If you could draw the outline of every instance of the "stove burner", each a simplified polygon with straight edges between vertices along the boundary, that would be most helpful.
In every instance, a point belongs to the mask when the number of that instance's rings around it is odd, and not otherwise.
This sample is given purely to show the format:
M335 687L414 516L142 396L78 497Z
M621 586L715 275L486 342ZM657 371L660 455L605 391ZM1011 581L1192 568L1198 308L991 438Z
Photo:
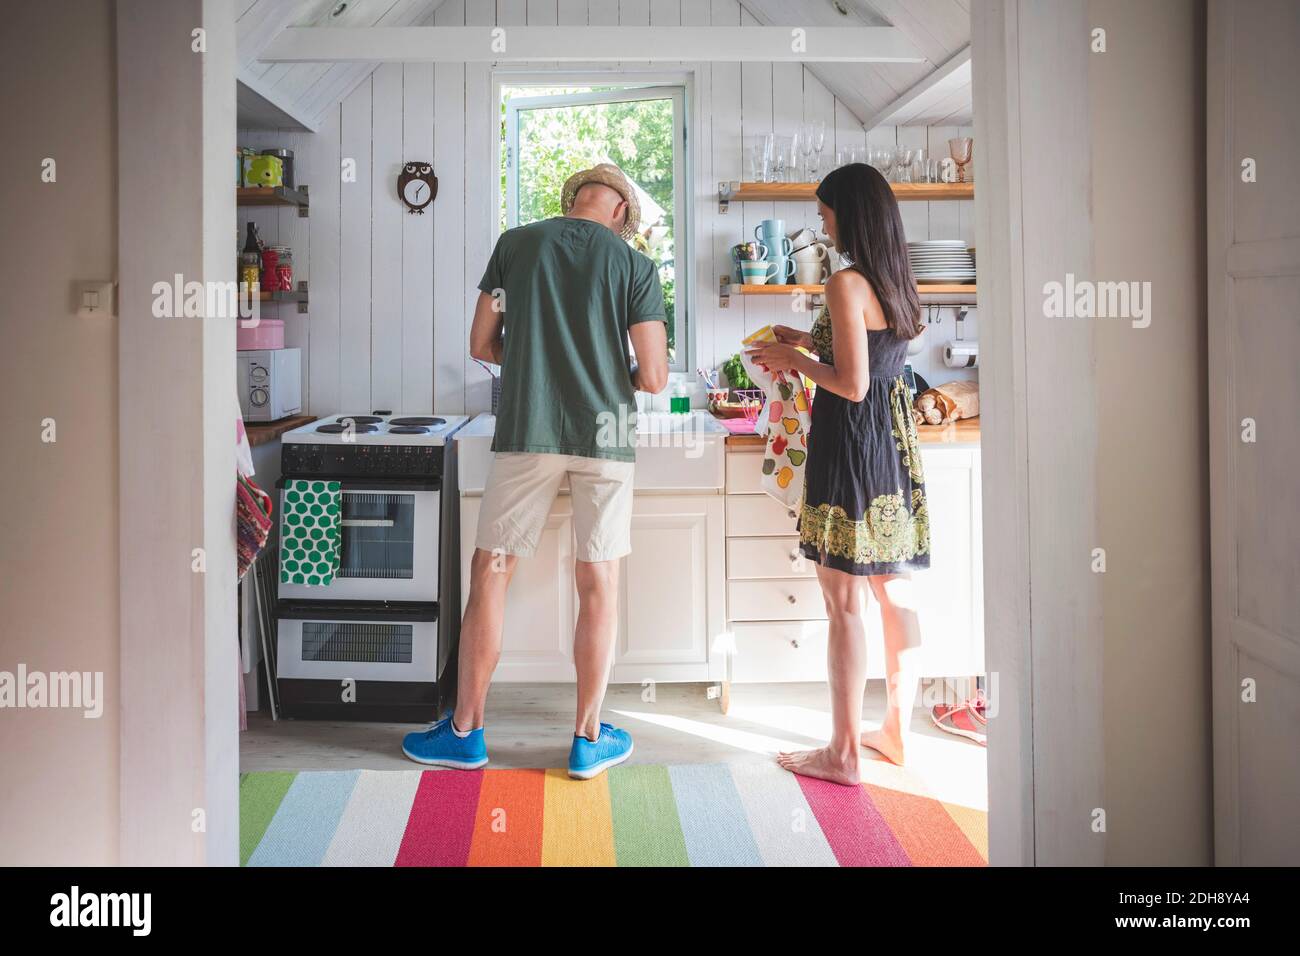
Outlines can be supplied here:
M400 425L396 426L390 426L388 430L389 434L411 435L420 434L428 434L432 431L424 426L406 425Z
M373 415L341 415L336 417L336 422L340 423L346 420L351 420L357 425L373 425L381 423L383 420L381 417Z
M441 426L446 424L446 420L442 418L430 416L410 416L390 419L389 426L413 426L424 427L429 426L436 427Z
M339 434L344 433L347 429L347 425L340 423L329 423L316 428L317 433L334 434ZM354 427L354 434L360 434L373 433L378 431L377 426L372 424L360 423Z

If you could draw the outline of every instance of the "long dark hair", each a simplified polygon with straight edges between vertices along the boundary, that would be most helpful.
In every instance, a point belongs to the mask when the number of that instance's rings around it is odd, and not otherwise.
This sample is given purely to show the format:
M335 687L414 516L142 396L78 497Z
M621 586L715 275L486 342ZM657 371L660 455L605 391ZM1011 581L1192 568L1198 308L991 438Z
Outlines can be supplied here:
M922 333L920 302L910 264L906 239L897 202L889 184L878 170L868 164L854 163L834 169L817 185L816 196L835 213L837 250L848 259L851 267L867 279L880 302L887 324L900 338L912 339Z

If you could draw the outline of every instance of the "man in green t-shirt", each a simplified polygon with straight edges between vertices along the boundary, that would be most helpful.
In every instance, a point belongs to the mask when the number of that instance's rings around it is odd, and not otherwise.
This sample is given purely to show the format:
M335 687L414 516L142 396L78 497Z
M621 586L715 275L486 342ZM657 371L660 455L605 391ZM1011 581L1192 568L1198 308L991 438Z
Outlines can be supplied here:
M625 760L633 750L630 734L599 720L616 639L619 560L629 553L635 452L635 391L661 392L667 381L667 336L663 295L655 263L628 245L641 220L636 194L617 166L603 164L570 177L561 191L562 216L511 229L500 236L484 273L470 337L470 356L500 365L502 385L492 449L496 452L481 504L468 598L460 635L458 699L454 714L428 731L407 736L403 751L415 761L441 766L476 770L488 761L482 728L487 690L500 655L505 596L518 559L533 556L561 482L568 477L576 542L575 582L581 603L573 642L577 679L577 715L569 762L569 776L586 780Z

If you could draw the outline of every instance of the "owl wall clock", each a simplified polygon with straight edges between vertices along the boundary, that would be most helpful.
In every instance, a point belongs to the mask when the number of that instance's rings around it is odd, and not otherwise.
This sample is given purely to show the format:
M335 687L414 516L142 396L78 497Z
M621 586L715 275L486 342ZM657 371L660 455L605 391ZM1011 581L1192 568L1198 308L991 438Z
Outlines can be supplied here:
M405 162L398 177L398 189L399 195L411 214L423 214L426 208L436 197L438 186L438 179L433 173L431 164L423 162Z

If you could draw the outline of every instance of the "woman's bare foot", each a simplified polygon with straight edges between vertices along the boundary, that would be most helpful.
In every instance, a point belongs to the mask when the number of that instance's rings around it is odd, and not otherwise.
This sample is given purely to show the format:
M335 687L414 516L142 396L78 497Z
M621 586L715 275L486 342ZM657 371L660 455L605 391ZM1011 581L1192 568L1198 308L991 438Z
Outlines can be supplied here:
M780 753L777 758L778 763L785 769L796 774L818 778L846 786L857 786L860 781L856 756L846 759L833 754L828 747L814 750Z
M904 747L901 737L888 734L881 730L863 732L860 739L862 746L876 751L893 763L900 766L904 765Z

